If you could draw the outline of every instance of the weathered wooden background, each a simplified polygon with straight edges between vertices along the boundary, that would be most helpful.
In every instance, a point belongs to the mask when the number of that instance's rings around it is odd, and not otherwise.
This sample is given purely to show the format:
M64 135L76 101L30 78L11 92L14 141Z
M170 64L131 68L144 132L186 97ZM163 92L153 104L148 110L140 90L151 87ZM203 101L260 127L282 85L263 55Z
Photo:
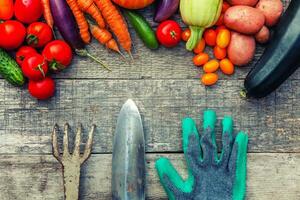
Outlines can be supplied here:
M274 93L266 98L258 100L244 100L239 97L239 92L243 84L243 80L247 73L263 52L264 47L258 46L255 60L251 65L241 68L236 68L236 73L231 78L220 74L220 80L216 86L206 88L199 83L199 75L203 72L192 65L192 58L193 54L186 51L183 44L173 49L166 49L162 47L156 51L146 49L131 29L134 45L134 63L128 64L117 55L108 51L94 42L89 50L107 63L114 71L110 73L103 70L95 63L87 59L76 57L72 66L62 73L55 76L57 87L57 91L55 97L48 101L37 101L30 97L26 88L18 89L11 86L2 79L0 81L0 153L0 200L63 200L63 188L61 168L57 161L51 155L50 133L55 122L61 125L68 121L74 129L78 121L82 122L86 133L92 123L97 125L92 158L83 166L81 182L81 199L87 200L110 199L110 189L112 141L118 113L122 105L128 98L132 98L137 104L141 112L145 128L148 172L147 177L147 199L167 199L158 180L154 167L155 159L162 155L170 158L178 169L185 175L185 164L182 155L180 122L183 117L188 116L195 118L200 128L203 109L210 108L217 110L219 120L225 115L232 115L235 120L235 131L242 130L249 132L248 176L247 187L248 199L296 200L300 199L300 76L299 70ZM153 7L143 11L149 21L152 21ZM220 145L220 136L217 141ZM153 26L158 25L151 22Z

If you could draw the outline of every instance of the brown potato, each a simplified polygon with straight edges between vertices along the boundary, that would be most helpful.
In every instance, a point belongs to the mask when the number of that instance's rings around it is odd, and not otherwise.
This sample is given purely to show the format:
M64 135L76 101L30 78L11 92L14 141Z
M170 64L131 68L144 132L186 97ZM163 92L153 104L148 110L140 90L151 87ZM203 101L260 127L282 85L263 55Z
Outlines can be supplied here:
M278 21L283 12L283 5L281 1L282 0L260 0L256 6L257 10L258 9L264 14L265 18L265 24L270 27L275 25Z
M263 27L255 36L256 41L262 44L264 44L268 42L270 37L270 33L269 29L265 26L263 26Z
M246 34L256 34L263 26L265 22L265 18L262 12L252 7L246 6L233 6L228 9L225 13L224 18L224 22L227 27L238 32Z
M254 37L242 34L233 31L232 30L231 41L228 47L228 57L233 64L238 66L242 66L247 64L252 61L253 58L255 54L255 49L256 45Z
M257 4L258 0L227 0L229 4L234 5L242 5L251 6L255 6Z

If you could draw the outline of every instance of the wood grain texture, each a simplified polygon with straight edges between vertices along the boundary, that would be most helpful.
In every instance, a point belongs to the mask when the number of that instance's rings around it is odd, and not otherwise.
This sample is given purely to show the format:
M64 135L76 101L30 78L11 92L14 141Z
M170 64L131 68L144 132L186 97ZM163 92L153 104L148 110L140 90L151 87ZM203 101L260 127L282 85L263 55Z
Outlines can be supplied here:
M181 152L181 119L187 116L193 117L197 121L198 127L201 127L202 113L206 108L211 108L217 111L219 121L225 115L231 115L235 119L235 131L245 131L249 133L249 152L300 152L300 108L299 104L300 94L299 80L288 80L278 91L263 99L246 101L240 98L239 94L241 81L228 80L221 81L214 87L206 88L199 84L197 80L76 80L58 80L57 85L57 92L54 98L48 101L37 101L32 99L26 90L18 89L9 86L0 80L0 92L4 95L0 99L0 153L50 153L50 132L55 123L62 125L67 121L73 126L82 121L86 129L94 122L97 126L95 137L94 153L108 153L112 151L112 141L118 114L123 103L129 98L134 99L140 109L144 123L146 139L147 152ZM217 131L221 133L220 122L217 127ZM217 139L220 145L220 134Z
M172 50L161 47L155 51L148 50L130 27L134 45L134 62L129 64L94 41L88 48L91 53L109 64L114 71L110 73L88 59L75 56L73 64L63 72L55 75L57 89L55 97L50 100L42 102L31 98L25 86L20 89L13 87L0 78L0 149L0 200L63 200L63 188L61 167L51 155L50 133L55 122L61 126L68 121L74 132L77 121L84 124L85 140L91 124L95 123L97 127L94 140L93 155L83 168L81 183L81 199L97 200L110 199L111 159L112 141L118 114L122 105L130 97L137 103L143 119L146 138L148 157L147 191L148 199L167 199L160 185L154 169L154 160L162 153L171 159L176 167L184 174L186 168L181 151L181 118L188 116L193 117L201 128L202 115L203 109L210 108L216 110L219 122L224 115L232 115L235 121L235 131L243 130L249 133L248 192L248 199L258 200L300 200L300 69L295 72L278 90L267 97L259 100L242 100L239 95L245 76L258 60L264 51L264 46L257 45L255 58L250 65L238 68L233 76L229 77L221 74L219 84L207 89L198 82L203 70L192 65L193 53L185 51L184 42ZM154 28L158 25L152 21L153 6L142 11L146 18ZM177 14L174 18L184 27ZM221 143L219 134L217 135L218 147ZM217 127L218 134L222 130L218 123ZM205 49L212 55L211 49ZM62 136L58 139L62 143Z
M39 200L43 199L50 200L63 200L63 188L61 167L55 159L51 155L37 156L0 156L0 182L1 200ZM254 199L265 200L269 199L276 200L295 200L300 199L300 154L281 154L274 153L270 154L248 154L248 172L247 191L248 199ZM106 200L111 198L111 155L107 154L102 155L93 155L84 166L82 170L80 193L80 200ZM186 178L186 168L184 159L182 154L151 154L147 156L147 199L167 199L165 193L160 185L154 165L156 159L161 156L167 156L182 175Z

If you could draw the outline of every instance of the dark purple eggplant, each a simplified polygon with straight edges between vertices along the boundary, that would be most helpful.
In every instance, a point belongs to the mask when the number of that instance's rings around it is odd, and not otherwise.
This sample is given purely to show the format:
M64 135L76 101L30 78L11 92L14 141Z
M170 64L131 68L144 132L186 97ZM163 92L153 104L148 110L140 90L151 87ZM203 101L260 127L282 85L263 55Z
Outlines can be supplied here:
M60 33L66 42L70 44L72 48L80 50L85 48L84 42L82 40L79 33L79 29L78 28L71 10L70 9L66 1L64 0L50 0L50 6L54 22Z
M81 38L78 27L75 20L74 16L67 3L66 0L50 0L50 5L52 16L53 16L54 24L58 29L58 30L63 38L75 51L77 55L90 58L102 65L102 66L110 71L112 70L109 68L100 60L91 55L85 48L85 44Z
M167 19L173 15L178 9L180 0L160 0L158 3L157 9L156 12L154 19L155 22L161 22Z

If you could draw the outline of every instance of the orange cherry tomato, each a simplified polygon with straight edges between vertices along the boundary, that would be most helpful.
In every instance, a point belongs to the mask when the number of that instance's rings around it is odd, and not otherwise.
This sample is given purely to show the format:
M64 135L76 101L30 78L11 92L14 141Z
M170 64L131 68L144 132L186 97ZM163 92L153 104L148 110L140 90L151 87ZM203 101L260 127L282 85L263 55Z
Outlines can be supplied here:
M198 43L196 47L195 47L193 51L194 51L195 54L198 54L203 52L205 48L206 44L205 45L205 40L202 38Z
M184 30L181 35L182 40L186 42L187 40L188 42L189 37L190 39L191 33L191 32L189 28L185 30Z
M232 75L234 72L234 66L232 62L228 59L226 59L228 58L224 59L220 61L220 68L223 73L227 75Z
M218 20L215 25L220 26L224 24L224 14L221 14L219 18L218 19Z
M226 48L222 48L218 46L215 46L213 52L214 50L214 54L215 58L220 60L225 58L227 54L227 52Z
M209 59L209 55L206 53L201 53L197 55L193 58L193 61L196 66L200 66L205 64L207 63Z
M219 26L215 29L216 33L217 34L218 34L220 30L225 29L226 29L226 26L222 25L220 26Z
M225 48L229 45L231 37L231 33L228 29L224 28L220 30L219 31L217 35L216 43L219 47L224 48Z
M224 1L222 5L222 11L220 12L225 13L227 10L228 9L231 7L230 4Z
M210 46L215 46L216 44L216 39L217 35L215 30L211 29L207 29L204 33L204 35L205 43Z
M213 59L213 60L208 61L203 67L204 72L208 73L212 73L218 70L219 66L219 62L217 60Z
M201 79L201 81L204 85L209 86L214 85L218 80L218 75L215 73L206 73L205 75L204 73Z

